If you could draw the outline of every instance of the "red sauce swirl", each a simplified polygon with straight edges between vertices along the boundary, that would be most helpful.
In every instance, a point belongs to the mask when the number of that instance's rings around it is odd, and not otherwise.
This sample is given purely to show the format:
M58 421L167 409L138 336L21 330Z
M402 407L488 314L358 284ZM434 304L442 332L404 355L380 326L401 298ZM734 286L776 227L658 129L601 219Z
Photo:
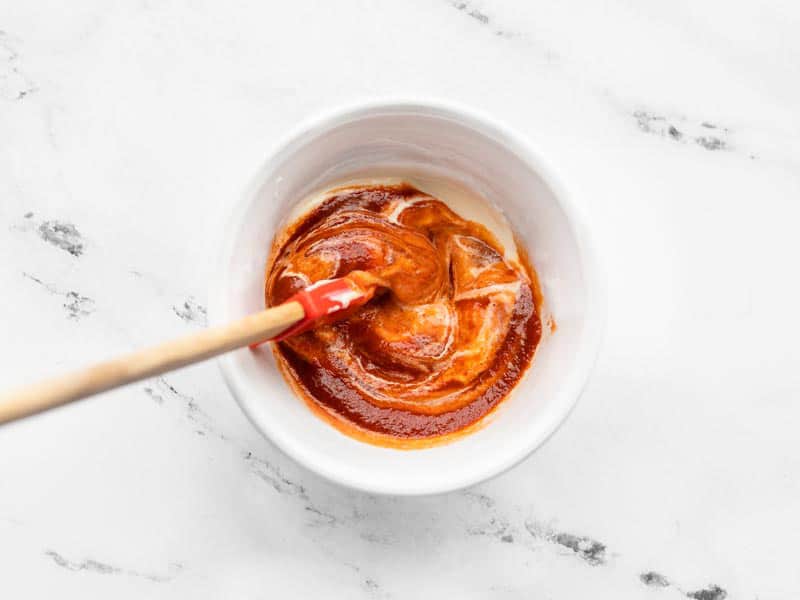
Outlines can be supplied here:
M348 276L372 282L380 289L373 300L342 318L275 345L275 355L287 379L311 407L345 433L369 442L392 446L410 446L446 439L473 426L505 398L528 367L541 336L540 299L534 272L523 259L520 263L506 259L501 245L484 226L461 218L440 201L404 183L396 186L365 186L338 189L291 227L275 245L267 271L265 293L267 306L278 304L299 290L319 280Z

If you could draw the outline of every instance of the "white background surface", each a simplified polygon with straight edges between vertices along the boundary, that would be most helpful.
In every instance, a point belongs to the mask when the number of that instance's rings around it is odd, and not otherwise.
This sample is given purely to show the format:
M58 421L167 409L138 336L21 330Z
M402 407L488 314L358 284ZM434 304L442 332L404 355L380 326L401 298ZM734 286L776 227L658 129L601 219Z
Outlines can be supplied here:
M605 262L609 292L609 323L604 348L586 393L565 425L540 451L512 471L469 491L419 500L374 497L338 488L297 467L257 435L230 397L213 362L0 429L0 592L4 597L119 598L315 597L602 598L791 598L798 592L797 541L800 534L800 367L797 264L800 178L800 9L793 3L670 2L335 2L53 2L0 0L0 39L0 384L11 386L201 327L215 240L227 209L277 140L306 116L343 102L389 94L438 96L487 110L544 149L587 216ZM41 234L56 223L75 226L70 245ZM645 585L640 575L654 571L669 586Z

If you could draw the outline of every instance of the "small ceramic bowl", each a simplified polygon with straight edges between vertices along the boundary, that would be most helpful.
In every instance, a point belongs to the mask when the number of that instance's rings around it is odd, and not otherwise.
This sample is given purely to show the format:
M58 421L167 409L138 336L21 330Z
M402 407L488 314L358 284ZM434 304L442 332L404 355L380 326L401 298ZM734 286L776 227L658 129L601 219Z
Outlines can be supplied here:
M556 331L543 337L530 368L508 399L489 415L481 428L448 444L414 450L401 450L369 445L346 436L314 414L282 378L268 345L256 350L243 349L223 356L219 363L230 390L255 427L290 456L309 469L340 484L375 493L405 495L440 493L472 485L498 474L519 462L545 441L566 418L586 383L599 347L604 311L595 261L585 233L562 186L533 147L487 117L444 102L371 102L343 109L312 120L276 148L236 206L223 238L218 267L211 290L211 321L221 324L264 308L264 272L272 239L296 204L311 192L358 175L414 171L456 179L502 209L528 253L540 279L546 312L555 319Z

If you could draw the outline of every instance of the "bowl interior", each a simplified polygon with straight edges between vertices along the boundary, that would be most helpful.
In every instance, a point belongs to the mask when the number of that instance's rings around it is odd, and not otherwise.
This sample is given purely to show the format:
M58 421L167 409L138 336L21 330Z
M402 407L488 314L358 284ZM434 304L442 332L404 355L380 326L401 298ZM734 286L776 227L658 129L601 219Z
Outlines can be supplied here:
M373 446L349 438L314 415L300 398L296 397L278 371L269 348L232 352L221 359L222 370L237 400L256 427L293 458L326 477L349 486L378 493L417 494L441 492L476 483L515 464L545 440L568 414L583 387L598 345L586 251L579 228L552 183L545 180L540 160L507 134L480 119L443 107L404 105L365 107L326 118L296 135L267 162L240 203L226 234L212 305L212 321L221 323L262 309L264 270L273 236L295 204L312 192L344 179L379 173L387 175L424 174L456 180L484 196L504 212L529 255L540 279L547 313L554 317L557 331L543 338L528 373L482 428L449 444L420 450L399 450Z

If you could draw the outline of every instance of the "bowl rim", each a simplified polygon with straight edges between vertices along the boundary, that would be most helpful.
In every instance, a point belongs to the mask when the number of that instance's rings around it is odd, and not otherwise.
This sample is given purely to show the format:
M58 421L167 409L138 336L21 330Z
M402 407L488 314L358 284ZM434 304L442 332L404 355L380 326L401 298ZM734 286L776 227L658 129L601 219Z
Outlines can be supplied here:
M383 495L406 496L427 496L459 490L496 477L517 465L545 443L567 419L583 392L596 363L605 329L606 311L606 291L599 258L583 219L561 179L536 147L510 127L481 111L453 101L436 98L383 97L348 103L320 112L300 122L274 144L259 168L229 210L229 216L220 232L220 240L214 246L217 251L209 299L209 324L220 324L225 292L221 285L246 211L268 173L297 147L308 142L307 136L322 133L349 121L381 113L419 114L453 119L504 146L534 170L552 191L556 202L563 211L576 241L588 299L583 330L576 360L561 396L565 399L549 417L541 435L532 438L515 453L501 456L499 460L458 480L445 480L435 485L409 487L392 483L370 481L335 470L314 460L292 436L259 422L253 413L237 378L242 377L230 353L218 357L217 362L227 387L241 409L257 431L300 465L332 482L355 490Z

